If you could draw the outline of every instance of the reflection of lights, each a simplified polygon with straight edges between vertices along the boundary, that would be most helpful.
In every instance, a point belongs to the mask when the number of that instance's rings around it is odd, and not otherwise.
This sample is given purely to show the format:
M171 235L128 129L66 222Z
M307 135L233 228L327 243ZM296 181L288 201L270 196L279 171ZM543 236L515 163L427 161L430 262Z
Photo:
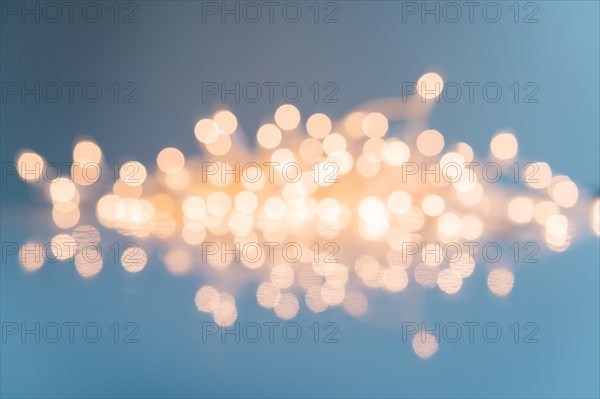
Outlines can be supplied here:
M89 246L84 248L80 253L79 251L75 257L75 264L77 272L84 278L88 278L93 276L99 273L103 266L102 255L97 246Z
M35 271L39 269L43 266L45 259L44 260L43 245L39 242L25 242L21 247L19 253L19 259L21 264L25 270L30 272Z
M437 282L439 286L442 291L448 294L452 294L457 293L460 289L462 285L462 278L457 272L452 269L444 269L439 273L437 278Z
M386 289L392 292L399 292L405 289L408 284L409 280L408 276L406 272L403 268L395 266L391 266L384 271L383 278L383 283Z
M499 296L506 296L512 290L514 282L514 277L513 273L509 270L505 268L494 268L489 274L487 280L487 284L491 292Z
M366 296L362 292L358 291L354 291L348 293L344 299L343 306L346 312L351 315L355 317L359 317L366 313L368 306L368 300Z
M414 268L414 273L415 281L420 285L424 287L429 288L435 287L437 283L437 279L439 272L438 268L423 264L419 264Z
M283 319L290 319L295 317L299 310L299 303L295 295L291 293L284 293L280 298L274 308L276 315Z
M263 282L258 288L256 296L257 296L257 300L260 305L266 308L274 308L279 301L281 297L281 293L280 289L270 282Z
M168 270L175 275L179 275L184 274L189 270L191 266L192 260L190 256L186 251L179 249L173 249L166 253L163 260Z
M205 286L198 290L195 298L195 302L197 307L199 311L206 312L211 312L215 310L218 306L220 302L219 294L217 290L210 286Z
M294 270L290 266L286 265L278 265L271 269L270 275L271 281L274 286L281 289L289 288L292 284L294 280Z
M415 335L413 339L412 344L413 349L418 356L423 359L427 359L437 352L438 347L438 343L435 335L421 331Z
M221 292L210 286L205 286L196 292L195 301L198 310L207 313L212 313L214 322L223 327L229 326L233 324L237 318L237 309L235 299L234 297L227 293Z
M338 281L330 281L328 280L322 285L321 290L321 295L323 302L330 306L336 306L341 304L344 299L346 294L345 289L345 285Z
M121 258L121 262L124 268L129 272L136 273L142 270L145 266L147 262L147 256L144 250L136 246L127 248L123 252Z
M546 162L526 163L519 173L530 193L520 194L497 189L478 171L467 168L465 164L475 161L473 150L466 142L447 146L442 132L418 129L416 136L390 137L398 118L366 107L334 122L326 114L314 113L303 123L297 107L288 104L278 107L270 123L262 124L256 133L257 151L238 143L238 120L231 111L221 110L195 124L194 133L211 163L197 157L187 157L178 149L169 146L158 153L154 174L138 161L129 161L120 168L118 180L95 203L96 218L102 225L127 236L155 238L171 246L161 258L170 274L187 275L202 260L203 266L224 273L235 273L237 265L263 276L255 295L258 303L285 320L297 316L302 301L311 312L320 313L331 307L342 307L350 316L362 316L368 308L367 297L357 289L357 285L397 293L405 291L412 281L423 287L438 287L445 295L459 293L464 280L473 274L477 260L464 253L447 260L439 244L477 240L501 235L506 238L518 229L534 235L554 252L567 249L574 237L573 210L586 201L575 183L565 176L554 176ZM44 187L52 201L52 218L57 227L75 231L53 237L51 250L57 260L75 259L76 271L89 278L102 270L102 257L96 247L102 237L93 226L78 226L92 192L86 186L101 185L96 169L104 156L98 144L88 140L76 143L72 159L82 165L71 169L72 178L58 177ZM211 313L216 323L230 325L238 319L235 297L207 285L198 291L195 303L200 311ZM40 155L30 151L19 153L16 172L27 182L39 182L46 162ZM518 155L518 141L513 133L499 133L490 142L491 157L497 160L511 160ZM495 268L488 274L487 285L492 293L503 297L512 290L515 275L506 268ZM31 242L21 246L21 265L28 271L40 269L45 261L42 247ZM120 261L127 272L141 272L149 257L142 248L135 247L125 249ZM419 79L418 94L428 99L440 95L444 80L432 72ZM336 239L350 247L339 250L340 262L325 262L322 253L316 256L313 245ZM263 243L294 242L303 250L296 261L288 261L299 250L295 248L268 260ZM437 351L437 342L426 334L424 343L420 337L412 343L416 353L425 359ZM590 223L594 232L600 236L600 205L597 199L591 207ZM230 253L212 253L203 246L217 239ZM424 118L430 104L417 98L415 113ZM424 243L417 251L406 253L405 244ZM232 248L243 247L239 261L233 262ZM77 243L74 253L66 251L73 241ZM415 166L428 168L412 173ZM289 291L303 289L300 295Z
M81 225L74 229L72 235L77 244L78 248L82 248L87 245L91 245L99 243L101 240L100 232L93 226L89 225Z
M470 255L465 253L451 260L449 263L449 267L459 274L462 278L466 278L470 276L473 272L475 268L475 261Z
M308 309L315 313L319 313L322 312L328 308L328 305L323 301L321 293L321 289L320 285L309 286L306 290L305 301Z

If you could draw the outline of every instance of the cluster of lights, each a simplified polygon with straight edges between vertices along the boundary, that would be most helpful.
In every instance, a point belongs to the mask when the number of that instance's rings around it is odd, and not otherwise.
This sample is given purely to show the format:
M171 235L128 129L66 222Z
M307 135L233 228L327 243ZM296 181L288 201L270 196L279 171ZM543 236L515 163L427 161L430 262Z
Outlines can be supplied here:
M575 209L591 209L591 228L600 236L600 202L580 198L578 187L567 176L554 174L547 162L528 163L523 175L536 175L524 184L530 190L524 195L485 181L478 172L465 166L475 160L472 148L466 142L448 146L442 133L422 126L435 97L443 90L443 80L436 73L427 73L418 81L417 92L399 114L407 122L402 132L395 131L386 114L367 108L352 112L337 123L321 112L308 117L303 124L299 109L289 104L278 107L272 121L257 128L255 150L240 143L237 116L225 109L197 122L193 131L206 156L187 158L179 149L168 147L158 153L154 175L138 160L124 163L110 191L95 202L95 212L99 223L124 235L150 240L157 239L169 246L161 259L171 273L181 275L206 267L231 272L238 266L254 270L265 278L256 291L257 302L283 319L295 318L303 302L310 311L317 313L338 305L357 318L367 311L368 301L363 288L402 292L412 279L423 287L437 287L449 295L457 293L474 270L476 259L465 253L447 262L435 254L443 244L510 236L517 230L542 239L551 251L563 251L570 245L574 231ZM62 232L53 238L51 248L57 258L67 260L60 250L73 241L79 249L86 243L100 243L100 232L94 227L80 224L80 202L94 193L85 186L100 185L103 152L95 142L87 140L75 144L70 177L59 177L44 186L53 205L52 218L57 228L74 230L69 234ZM205 242L226 243L227 248L250 243L293 242L301 252L297 262L290 262L278 252L272 261L257 257L255 245L238 263L218 252L202 255L206 262L197 262ZM205 285L196 293L197 310L211 314L218 324L231 325L238 318L234 296ZM490 159L500 165L510 165L518 155L518 141L512 132L500 132L490 141ZM507 295L513 287L514 275L508 266L491 268L486 281L491 292L499 296ZM36 153L24 150L17 158L18 170L25 181L38 182L44 159ZM84 277L92 277L102 269L102 256L74 251L76 270ZM121 262L127 272L141 272L147 261L146 251L136 246L122 251ZM29 271L42 267L44 257L30 256L40 246L28 241L21 249L21 264ZM327 261L324 248L316 260L313 245L332 241L340 245L335 262ZM413 341L416 354L428 358L438 348L435 339ZM408 173L415 165L438 166L442 179L431 173ZM420 255L402 253L408 243L426 243ZM436 95L431 89L418 91L425 84L435 87Z

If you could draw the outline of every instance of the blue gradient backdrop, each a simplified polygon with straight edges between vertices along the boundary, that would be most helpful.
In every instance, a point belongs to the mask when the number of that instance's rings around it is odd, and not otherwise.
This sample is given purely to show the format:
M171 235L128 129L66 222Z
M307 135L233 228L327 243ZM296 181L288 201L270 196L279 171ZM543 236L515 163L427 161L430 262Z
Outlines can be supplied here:
M178 146L188 155L198 154L192 128L197 119L223 105L216 101L202 103L201 86L204 81L251 82L299 82L306 91L298 106L304 116L319 111L338 118L366 100L402 95L402 82L415 81L423 72L434 69L450 81L499 82L504 89L514 82L536 82L540 89L537 104L514 103L505 99L494 104L481 101L442 102L435 107L429 125L444 132L448 142L467 141L483 157L495 131L507 127L517 132L522 160L545 160L594 196L599 194L599 6L597 1L539 1L538 24L514 23L509 13L496 24L486 23L478 13L475 23L421 23L414 17L402 22L402 2L339 2L338 24L314 24L309 17L294 25L278 19L275 23L202 23L201 2L183 1L137 1L139 24L113 24L107 16L99 23L20 23L10 16L1 26L1 82L96 81L107 87L111 82L137 82L139 104L116 104L106 99L92 105L81 101L37 104L10 99L1 103L1 161L11 162L19 148L31 148L53 162L69 162L73 143L79 136L92 135L102 147L109 163L133 158L152 165L157 152L165 146ZM565 253L543 255L538 265L516 265L516 286L507 298L495 298L486 288L486 265L480 265L454 298L412 286L400 295L373 294L366 318L355 320L334 309L315 316L302 307L297 319L307 336L298 343L221 343L217 338L201 342L201 323L211 318L195 311L194 293L205 280L200 276L176 277L168 273L152 250L147 268L134 277L108 258L98 277L84 281L70 264L49 264L33 275L24 272L13 255L0 265L1 322L100 322L105 333L113 322L137 322L139 344L113 344L110 335L95 345L84 342L35 343L9 339L1 344L1 396L8 397L599 397L599 242L586 233ZM514 322L536 322L538 344L516 344L507 338L493 345L479 339L474 343L442 344L433 358L423 362L401 338L401 321L501 323L505 331ZM57 232L51 223L50 210L37 191L13 177L2 183L2 241L46 240ZM246 132L252 132L282 101L229 104ZM255 281L236 290L240 322L277 320L273 313L257 306L254 299ZM306 88L314 82L335 82L340 90L335 104L314 103ZM308 327L314 323L338 322L338 344L312 343ZM104 242L128 240L106 234ZM507 13L509 3L499 3Z

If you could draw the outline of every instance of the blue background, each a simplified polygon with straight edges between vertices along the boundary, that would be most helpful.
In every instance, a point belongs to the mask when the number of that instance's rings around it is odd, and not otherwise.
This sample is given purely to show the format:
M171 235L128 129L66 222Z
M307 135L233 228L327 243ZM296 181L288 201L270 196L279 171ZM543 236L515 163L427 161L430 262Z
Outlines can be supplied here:
M56 104L8 101L2 103L0 159L9 163L20 148L32 148L54 162L69 162L75 138L90 134L99 142L109 163L134 158L151 165L161 147L176 146L189 155L197 154L193 125L201 117L224 105L217 101L202 103L201 84L207 81L299 82L306 91L298 106L304 116L319 111L338 118L366 100L402 95L402 82L415 81L424 71L437 70L449 81L499 82L505 89L514 82L536 82L540 89L537 104L514 103L506 91L502 100L492 104L477 97L475 101L442 102L434 109L429 125L444 132L447 142L467 141L481 157L486 155L489 141L499 128L512 128L519 138L521 159L548 161L555 171L569 175L585 191L597 197L599 184L599 2L538 2L537 24L514 23L507 3L500 3L505 14L499 23L486 23L478 12L474 23L422 23L414 17L402 22L402 2L339 2L338 24L314 24L308 15L295 25L284 21L251 23L202 22L201 2L139 2L138 24L111 23L109 14L99 23L24 23L10 17L1 27L1 81L98 81L105 87L115 81L139 84L139 104L114 103L105 98L97 104L60 102ZM586 233L565 253L544 255L538 265L516 265L516 285L508 298L496 298L486 289L486 266L480 266L455 297L411 286L399 295L371 294L369 315L357 321L336 308L315 316L302 306L297 320L305 334L296 345L277 339L275 343L201 342L201 324L211 318L195 310L194 294L207 281L201 276L175 277L168 273L152 251L146 270L133 276L108 258L100 275L84 281L70 264L48 264L35 274L24 273L14 256L0 266L1 322L99 322L105 335L99 343L22 343L16 338L1 344L1 393L3 397L553 397L599 397L599 242ZM14 177L2 184L2 241L47 240L59 230L52 227L49 208L34 190ZM418 358L401 336L401 321L500 323L505 335L499 343L442 343L436 355L425 361ZM279 102L228 103L246 132L251 132L279 106ZM276 321L275 315L254 303L255 282L236 291L240 322ZM306 88L314 82L334 82L340 87L337 104L314 103ZM538 344L512 343L508 325L532 321L539 325ZM136 344L113 344L108 325L134 321L139 327ZM338 322L338 343L312 343L310 325ZM103 235L107 242L127 239ZM101 3L106 13L112 3Z

